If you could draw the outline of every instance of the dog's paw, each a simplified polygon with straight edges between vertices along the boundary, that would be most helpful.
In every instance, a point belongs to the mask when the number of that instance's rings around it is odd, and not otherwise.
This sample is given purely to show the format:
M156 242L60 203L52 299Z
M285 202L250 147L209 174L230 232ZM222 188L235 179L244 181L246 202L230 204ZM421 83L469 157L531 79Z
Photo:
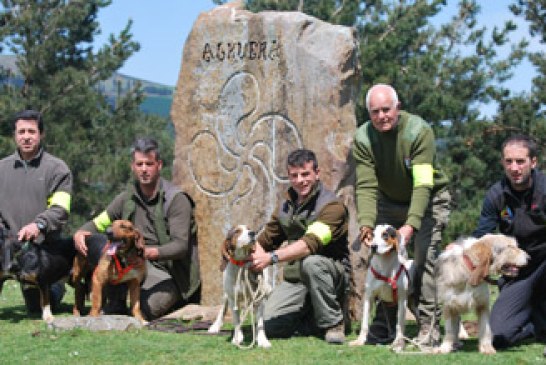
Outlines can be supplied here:
M244 339L242 331L238 330L240 331L235 330L233 336L231 343L238 346L241 345L243 343L243 339Z
M220 327L217 323L213 323L208 329L208 333L215 334L221 333L220 332Z
M396 338L393 342L391 346L392 350L397 353L398 353L404 350L405 346L405 342L404 338Z
M450 343L444 343L446 342L442 343L440 347L437 347L433 349L433 353L438 354L444 354L451 353L453 350L453 345Z
M260 337L257 341L257 346L263 348L271 348L272 346L269 340L266 338L260 339Z
M362 338L360 337L355 340L349 342L349 346L363 346L365 344L366 340L366 338Z
M480 353L488 355L491 355L496 353L496 351L492 345L488 343L489 344L480 344L479 349Z

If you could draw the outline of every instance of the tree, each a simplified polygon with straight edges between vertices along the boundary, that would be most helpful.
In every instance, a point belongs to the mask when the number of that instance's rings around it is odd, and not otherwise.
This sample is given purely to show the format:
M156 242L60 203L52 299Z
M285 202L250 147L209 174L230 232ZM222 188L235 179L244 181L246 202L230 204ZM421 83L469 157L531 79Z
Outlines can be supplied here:
M70 225L75 228L105 206L112 196L122 188L129 179L129 147L136 135L149 134L164 140L166 132L166 120L145 116L138 110L143 98L139 85L118 97L114 106L98 91L97 83L110 77L133 54L139 50L139 44L132 40L130 20L118 35L111 35L107 44L96 51L93 46L93 37L100 32L97 16L98 10L111 4L111 0L51 0L37 1L15 0L1 0L0 17L0 51L11 53L17 57L17 65L22 80L21 85L4 82L0 74L0 108L1 130L0 152L3 157L13 151L11 124L10 118L15 112L25 108L32 108L43 112L46 125L45 149L66 161L74 174L74 191Z

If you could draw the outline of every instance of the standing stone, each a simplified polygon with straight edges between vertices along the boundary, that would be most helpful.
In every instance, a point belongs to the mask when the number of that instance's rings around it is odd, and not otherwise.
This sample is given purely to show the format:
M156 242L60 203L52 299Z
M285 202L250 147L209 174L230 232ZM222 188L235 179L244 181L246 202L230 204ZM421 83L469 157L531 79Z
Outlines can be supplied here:
M200 14L185 44L181 69L171 113L176 130L176 141L173 180L194 198L199 229L199 250L203 283L202 304L219 304L222 297L222 276L219 270L221 245L230 227L239 224L247 224L258 232L269 219L288 184L286 162L287 154L294 149L304 147L316 151L324 184L338 192L350 174L347 161L356 124L355 107L358 94L359 69L357 53L357 41L354 29L330 24L298 12L269 12L253 13L243 10L242 2L234 2Z

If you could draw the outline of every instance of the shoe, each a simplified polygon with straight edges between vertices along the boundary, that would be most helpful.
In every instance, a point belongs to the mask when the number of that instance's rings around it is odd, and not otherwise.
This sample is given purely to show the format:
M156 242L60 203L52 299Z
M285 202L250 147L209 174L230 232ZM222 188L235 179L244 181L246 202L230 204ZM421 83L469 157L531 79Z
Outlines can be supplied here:
M438 324L431 326L430 323L423 323L420 327L417 337L414 339L416 343L422 346L436 347L440 345L440 329Z
M397 310L396 306L389 305L382 301L378 301L376 307L376 314L369 328L366 344L372 345L383 344L388 344L393 342L396 334Z
M393 342L395 337L395 329L390 329L383 323L378 323L377 324L375 320L370 326L366 342L366 344L371 345L376 345L381 344L379 345L389 344Z
M345 329L344 322L343 320L336 325L327 329L326 333L325 334L325 341L330 344L343 344L345 340Z

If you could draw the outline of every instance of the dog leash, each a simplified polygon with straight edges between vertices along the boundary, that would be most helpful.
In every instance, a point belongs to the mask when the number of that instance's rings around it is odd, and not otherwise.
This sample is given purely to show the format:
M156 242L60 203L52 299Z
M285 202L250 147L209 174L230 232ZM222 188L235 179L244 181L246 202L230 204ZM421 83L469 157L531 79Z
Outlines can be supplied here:
M235 284L235 288L241 288L243 295L243 302L246 307L242 310L240 310L240 324L242 325L250 312L250 319L252 331L252 342L247 346L237 344L238 348L243 349L251 349L254 345L256 341L256 329L254 311L255 304L263 300L268 293L262 275L258 276L258 281L255 292L252 288L252 284L249 277L249 270L248 266L239 266L239 268ZM235 300L235 304L239 301Z

